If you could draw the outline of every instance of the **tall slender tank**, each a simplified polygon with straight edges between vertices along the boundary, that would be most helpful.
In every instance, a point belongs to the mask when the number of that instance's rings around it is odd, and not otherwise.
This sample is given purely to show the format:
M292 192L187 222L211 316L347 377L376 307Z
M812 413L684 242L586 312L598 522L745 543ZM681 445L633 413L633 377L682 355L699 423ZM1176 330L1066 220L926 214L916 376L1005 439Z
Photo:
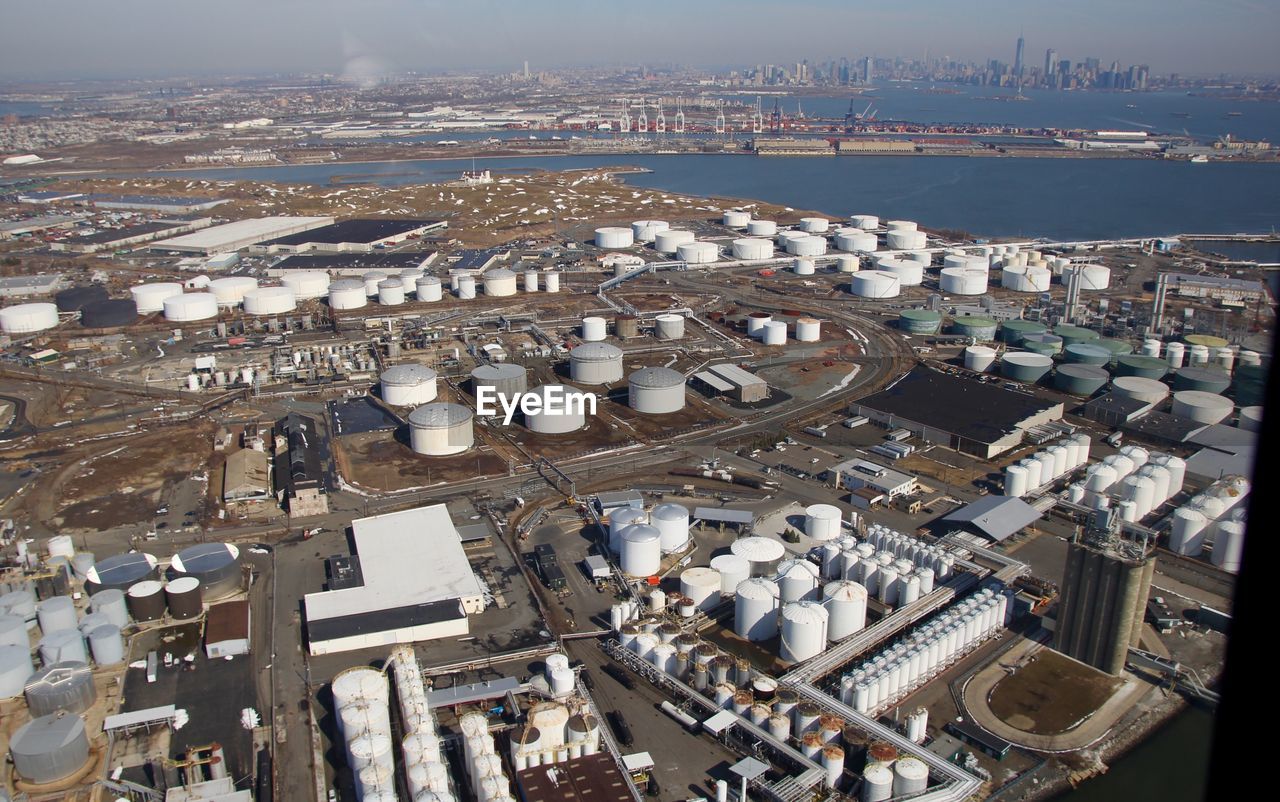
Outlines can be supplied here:
M118 588L101 589L90 598L90 609L95 613L101 613L114 625L121 628L127 626L129 622L127 604L124 592Z
M867 589L861 584L848 580L838 580L826 584L823 589L823 603L828 613L828 639L833 643L859 631L865 626L868 596Z
M789 662L801 662L819 654L827 647L828 612L821 604L811 601L797 601L786 604L781 610L781 629L780 656L782 660Z
M52 632L58 630L76 628L77 624L77 613L73 599L68 596L54 596L40 602L37 606L37 618L42 632Z
M665 553L672 553L681 551L688 546L689 537L690 514L688 508L676 503L663 503L655 506L650 513L650 523L658 529L660 533L661 550Z
M30 649L25 640L22 645L0 644L0 700L19 696L23 694L26 681L33 674L33 666Z
M104 624L90 630L87 634L90 650L94 663L100 666L116 665L123 662L125 658L125 650L123 637L120 628L113 624Z
M735 612L735 632L741 637L757 642L770 639L778 634L778 624L779 588L773 581L759 577L745 579L736 589Z
M657 574L661 565L661 532L657 527L646 524L634 524L621 531L621 549L620 566L624 574L635 577L647 577Z
M806 559L800 558L786 561L780 564L776 580L779 588L780 603L784 605L794 601L816 599L820 572L817 566Z

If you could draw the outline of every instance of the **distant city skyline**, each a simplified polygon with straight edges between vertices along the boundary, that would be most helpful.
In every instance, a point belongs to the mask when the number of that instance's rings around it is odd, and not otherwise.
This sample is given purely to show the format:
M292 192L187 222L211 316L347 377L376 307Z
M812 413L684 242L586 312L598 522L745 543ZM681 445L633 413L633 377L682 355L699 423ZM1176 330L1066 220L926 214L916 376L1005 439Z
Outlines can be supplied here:
M945 57L978 63L993 59L1012 64L1019 35L1025 39L1024 69L1039 65L1038 55L1053 49L1061 59L1148 64L1152 74L1280 76L1280 52L1272 40L1280 25L1280 3L1245 0L1082 0L1068 4L1033 4L978 0L959 5L943 0L909 0L896 4L810 0L788 3L746 0L687 3L657 0L644 4L558 0L553 5L505 0L447 3L430 0L225 0L204 4L135 0L107 3L72 0L8 0L0 40L0 74L11 80L148 77L316 72L359 78L416 71L521 71L526 60L533 71L579 66L662 64L712 67L864 57Z

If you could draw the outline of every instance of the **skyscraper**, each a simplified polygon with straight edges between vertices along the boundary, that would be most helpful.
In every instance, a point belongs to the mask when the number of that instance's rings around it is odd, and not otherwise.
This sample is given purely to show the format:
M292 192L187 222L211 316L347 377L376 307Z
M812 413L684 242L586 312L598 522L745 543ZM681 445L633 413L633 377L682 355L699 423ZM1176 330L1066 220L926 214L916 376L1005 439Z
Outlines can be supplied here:
M1058 60L1056 51L1050 47L1046 52L1043 78L1044 82L1050 85L1056 85L1056 77L1055 72Z
M872 79L872 60L870 56L863 57L862 66L862 82L865 84L869 84Z
M1015 60L1013 68L1013 72L1014 76L1020 79L1023 73L1025 41L1023 37L1019 36L1016 47Z

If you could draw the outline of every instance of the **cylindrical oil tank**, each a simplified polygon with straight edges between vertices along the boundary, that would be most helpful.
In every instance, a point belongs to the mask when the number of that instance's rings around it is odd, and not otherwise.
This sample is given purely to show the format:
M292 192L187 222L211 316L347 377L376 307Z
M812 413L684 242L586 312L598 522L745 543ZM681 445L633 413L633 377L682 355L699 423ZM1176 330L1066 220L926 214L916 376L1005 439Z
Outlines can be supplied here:
M1110 351L1096 344L1090 343L1076 343L1071 345L1064 346L1062 350L1064 362L1100 366L1104 366L1110 363L1112 356Z
M327 272L316 270L312 271L298 271L287 273L281 277L281 284L293 292L295 299L300 300L308 300L322 298L328 294L330 283L330 278Z
M1052 358L1046 355L1029 352L1006 352L1001 359L1001 373L1008 378L1023 382L1032 383L1039 381L1049 370L1053 364Z
M1104 266L1095 264L1074 265L1074 268L1081 280L1080 288L1084 291L1097 291L1109 289L1110 269Z
M59 713L76 714L87 711L97 698L91 667L83 661L65 661L49 665L29 677L24 690L28 708L33 718Z
M782 321L771 321L763 325L762 334L762 344L769 346L781 346L786 344L787 338L787 324Z
M826 253L827 242L824 237L808 235L800 237L792 237L786 243L785 248L788 253L795 256L810 257L822 256Z
M212 280L207 289L213 293L219 306L232 307L239 305L243 300L245 293L258 287L257 279L247 276L228 276Z
M1000 325L1001 340L1013 346L1019 345L1025 335L1035 333L1044 333L1048 328L1039 322L1019 319L1006 321ZM1064 341L1064 347L1071 344Z
M22 645L0 644L0 699L22 696L26 682L33 672L33 665L30 649L24 638Z
M819 234L827 232L829 228L830 223L829 219L817 217L805 217L800 219L799 225L800 230L808 233Z
M865 627L868 596L866 588L857 582L846 580L837 580L826 584L823 588L823 603L828 613L828 639L833 643L859 631Z
M623 376L623 353L621 349L608 343L598 342L587 342L570 350L570 376L573 381L592 385L609 383L621 380Z
M635 315L629 314L620 314L615 317L614 323L616 336L620 339L636 338L639 334L639 320Z
M816 270L815 264L812 259L804 258L798 258L793 261L792 270L797 275L814 275Z
M149 314L162 311L164 307L164 300L183 294L183 285L175 282L159 282L155 283L137 285L130 288L130 293L136 305L139 314Z
M1227 390L1231 384L1231 375L1225 371L1215 367L1186 367L1177 371L1173 378L1173 389L1177 391L1190 390L1218 394Z
M1168 371L1168 364L1159 358L1134 354L1128 354L1116 359L1116 376L1132 376L1156 380L1161 379Z
M988 288L989 273L985 269L953 267L943 267L940 273L940 288L943 293L953 295L974 296L984 294Z
M779 589L780 603L784 605L794 601L815 600L818 594L817 590L820 577L820 572L817 566L805 559L801 558L786 561L780 564L776 579Z
M88 642L93 661L100 666L116 665L123 662L125 658L124 640L120 628L113 624L104 624L90 630L87 634Z
M503 268L497 268L482 274L484 293L489 296L500 297L516 295L518 286L517 277L513 271Z
M662 231L667 230L671 227L668 222L660 220L642 220L636 221L631 224L633 238L634 242L647 243L653 242L657 234Z
M390 406L399 407L415 406L433 402L437 396L437 373L432 369L416 364L402 364L387 368L379 377L382 400Z
M80 321L82 326L92 329L115 328L131 324L137 317L137 311L135 303L130 299L106 299L87 304L81 311Z
M1225 571L1232 573L1238 573L1242 558L1246 529L1245 524L1240 521L1221 521L1218 525L1212 549L1211 559L1214 565Z
M90 660L84 639L77 627L73 627L69 629L46 631L44 635L39 642L38 649L42 663L47 666L66 661L77 661L86 663Z
M904 220L890 220L885 223L885 229L888 231L918 231L918 225L916 222Z
M1256 432L1261 431L1264 410L1264 406L1248 406L1240 409L1237 424L1238 428L1243 430Z
M42 632L48 632L77 627L77 613L73 599L68 596L54 596L40 602L37 606L37 618Z
M965 348L964 353L964 364L967 369L979 372L987 372L996 360L996 351L990 347L979 345L972 345Z
M695 242L695 236L693 232L686 230L669 229L655 233L654 247L659 253L674 255L680 245Z
M560 291L561 279L560 272L547 272L544 277L544 291L550 293L556 293Z
M390 277L388 274L381 271L370 271L363 274L361 278L363 285L365 294L367 298L376 298L378 295L378 288L380 283Z
M777 232L777 225L775 221L767 220L752 220L747 224L746 232L749 237L767 237L771 238L775 236Z
M915 309L901 311L898 320L898 326L901 330L914 334L936 334L940 329L942 321L942 314L933 310Z
M436 302L442 300L443 296L443 288L440 279L434 276L423 276L415 281L414 285L416 298L420 302Z
M1218 423L1230 416L1235 409L1232 401L1223 396L1207 392L1188 390L1174 393L1171 411L1175 415L1208 425Z
M523 274L523 290L526 292L537 292L539 288L539 273L535 270L526 270Z
M688 508L676 503L663 503L655 506L650 513L650 523L658 529L661 535L661 548L664 553L674 553L682 550L688 545L689 537L690 514Z
M129 620L125 592L117 588L107 588L100 590L90 598L90 609L95 613L100 613L106 616L110 623L122 628L128 625Z
M200 580L202 597L206 602L222 598L240 591L242 583L242 574L239 548L231 543L199 543L182 550L172 559L169 571L170 579L176 579L186 575Z
M602 227L595 230L595 246L602 248L628 248L634 244L635 240L631 227Z
M725 227L739 229L744 228L749 225L751 218L749 211L739 210L726 210L723 214L722 219L722 223Z
M80 311L89 304L102 301L108 299L108 293L105 287L99 284L89 284L91 285L75 286L57 292L53 298L58 312L67 313Z
M676 255L678 260L691 264L700 264L713 263L719 259L719 249L714 243L695 241L678 245Z
M21 646L25 648L29 645L29 633L25 619L21 616L3 611L0 615L0 646Z
M634 524L621 531L621 547L620 566L624 574L634 577L647 577L657 574L661 565L661 532L657 527L646 524Z
M1155 379L1133 376L1116 377L1112 382L1112 390L1120 396L1154 404L1163 401L1169 394L1169 389L1167 385Z
M901 287L921 285L923 278L923 265L918 261L898 256L886 256L876 261L876 269L894 276L898 278Z
M1030 293L1037 292L1047 292L1050 286L1052 275L1051 271L1043 267L1019 266L1011 266L1002 268L1001 275L1001 287L1014 292Z
M172 617L179 620L191 619L199 616L203 610L200 580L194 576L187 575L177 577L168 583L165 588L166 601Z
M385 306L402 305L405 301L407 288L405 282L396 276L382 280L378 284L378 303Z
M1062 324L1054 327L1054 333L1063 339L1064 346L1079 343L1096 341L1100 339L1100 335L1098 332L1078 326Z
M731 595L735 593L739 584L750 576L751 570L750 562L740 555L730 553L718 555L710 560L710 568L717 571L721 579L721 595Z
M766 312L753 312L748 315L746 319L746 330L748 335L755 337L762 337L764 326L772 320L772 315Z
M850 290L853 295L866 298L884 299L897 297L900 291L900 283L898 278L892 274L877 270L865 270L852 275L850 282Z
M789 662L800 662L820 654L827 646L828 613L821 604L811 601L795 601L783 606L781 612L781 636L779 656L783 660Z
M415 453L428 456L443 456L460 453L474 446L474 435L473 416L471 410L462 405L444 402L434 402L417 408L408 416L411 448Z
M157 620L163 617L165 610L165 599L162 582L154 580L143 580L132 585L127 592L127 597L130 614L134 621L144 622Z
M197 321L216 317L218 313L216 298L212 293L191 293L172 296L164 300L163 305L165 319L174 322L184 322Z
M712 568L696 567L687 569L680 574L680 593L691 601L698 610L706 611L712 609L720 602L722 593L721 589L722 579L720 572Z
M740 238L733 241L731 245L732 257L739 260L761 260L773 258L774 252L774 243L768 239L758 238Z
M1165 348L1165 358L1171 368L1175 369L1182 368L1185 357L1186 349L1185 343L1177 342L1168 342Z
M293 291L286 287L261 287L246 291L243 296L243 306L246 314L257 315L268 315L281 314L294 310L296 306L296 300Z
M899 230L891 230L886 233L885 240L887 250L912 250L927 247L927 238L924 232Z
M914 757L906 756L898 759L893 766L894 779L893 784L893 796L897 797L921 793L927 789L929 773L927 765L922 761Z
M685 334L685 319L682 315L674 314L662 314L655 317L655 332L658 338L664 340L682 339Z
M732 553L747 559L751 566L751 576L774 575L780 561L785 553L785 549L780 542L762 536L750 536L737 539L730 547Z
M957 316L951 320L950 329L952 333L960 336L969 337L980 342L985 342L995 340L997 325L995 320L989 317L981 316Z
M35 718L20 727L10 740L10 755L17 775L28 782L36 784L48 784L71 777L84 767L89 759L89 739L83 718L74 714L54 714Z
M575 431L586 425L586 405L578 402L572 394L579 391L565 385L540 385L527 393L539 400L530 402L530 407L537 405L537 411L531 409L524 414L525 426L532 431L545 434L560 434Z
M1058 366L1054 378L1054 383L1056 388L1069 394L1081 396L1091 396L1105 385L1109 378L1109 374L1102 367L1085 364L1063 364Z
M1022 497L1029 491L1028 469L1018 464L1006 466L1004 480L1004 495L1011 497Z
M587 342L597 342L602 340L606 337L607 329L607 323L604 318L596 316L589 316L582 319L581 328L582 339Z
M867 231L875 230L880 227L880 222L878 216L862 214L853 215L849 218L851 226Z
M734 630L739 636L755 642L768 640L778 634L778 611L780 591L776 582L760 577L753 577L742 581L736 589Z
M474 299L476 296L476 279L474 275L468 274L457 276L457 285L456 294L459 299Z
M1100 338L1090 343L1107 351L1112 362L1129 355L1132 355L1133 349L1133 344L1125 340L1110 338ZM1163 360L1157 360L1162 362L1163 365Z
M1025 336L1020 344L1021 348L1028 351L1049 355L1056 355L1062 351L1063 346L1062 339L1052 334L1043 333L1039 334L1030 334Z
M801 317L796 320L795 327L795 339L799 342L816 342L820 340L821 336L821 325L820 321L814 318L806 317Z
M805 508L805 533L808 537L822 541L838 538L841 534L842 513L836 506L828 504L813 504Z
M840 250L851 252L870 253L875 252L878 246L878 241L875 235L864 231L856 230L837 232L834 241L835 247Z
M367 304L368 298L362 281L354 278L346 278L334 281L329 285L328 292L329 307L334 310L348 310L362 308Z

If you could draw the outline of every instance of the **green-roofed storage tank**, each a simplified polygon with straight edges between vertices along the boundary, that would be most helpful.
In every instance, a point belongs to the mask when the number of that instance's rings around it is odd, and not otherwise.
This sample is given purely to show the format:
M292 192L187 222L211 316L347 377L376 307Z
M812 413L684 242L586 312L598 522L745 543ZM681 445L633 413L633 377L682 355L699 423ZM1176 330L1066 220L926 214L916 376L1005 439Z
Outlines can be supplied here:
M1222 347L1228 347L1229 341L1223 338L1212 335L1204 334L1193 334L1188 335L1183 338L1185 342L1191 345L1201 345L1209 348Z
M1237 366L1234 376L1234 391L1237 404L1241 406L1251 406L1263 404L1265 399L1268 375L1270 368L1270 359L1265 357L1260 365L1244 364Z
M1169 364L1160 358L1131 354L1119 357L1116 361L1116 375L1121 376L1133 376L1157 380L1163 378L1169 370Z
M1049 371L1053 364L1052 358L1047 355L1030 352L1022 351L1020 352L1006 352L1001 360L1001 374L1008 378L1023 382L1034 383L1038 381Z
M1133 344L1122 340L1106 338L1101 338L1088 343L1106 349L1111 355L1113 360L1119 357L1133 352Z
M1091 396L1101 388L1109 380L1109 375L1105 369L1096 365L1075 363L1059 365L1054 376L1054 386L1058 389L1069 394L1080 396Z
M1105 348L1093 343L1077 343L1063 347L1063 358L1065 363L1074 363L1097 366L1108 365L1112 359L1112 354Z
M953 319L951 326L951 332L957 335L971 337L979 341L992 341L995 337L997 326L996 321L990 317L980 316L960 316Z
M1175 391L1191 390L1218 394L1224 392L1231 384L1231 375L1220 369L1208 367L1186 367L1176 371L1173 380L1173 387Z
M1063 339L1065 345L1070 345L1078 343L1094 341L1100 339L1099 333L1086 328L1070 325L1060 325L1054 328L1054 333Z
M1063 345L1062 339L1056 335L1045 333L1032 333L1024 336L1019 345L1026 350L1044 354L1055 355L1061 352Z
M942 321L942 315L938 312L920 309L903 310L899 316L898 326L901 330L914 334L935 334L939 332Z
M1046 326L1038 322L1026 320L1010 320L1001 323L1001 339L1011 345L1018 345L1026 335L1036 333L1043 333L1048 330Z

